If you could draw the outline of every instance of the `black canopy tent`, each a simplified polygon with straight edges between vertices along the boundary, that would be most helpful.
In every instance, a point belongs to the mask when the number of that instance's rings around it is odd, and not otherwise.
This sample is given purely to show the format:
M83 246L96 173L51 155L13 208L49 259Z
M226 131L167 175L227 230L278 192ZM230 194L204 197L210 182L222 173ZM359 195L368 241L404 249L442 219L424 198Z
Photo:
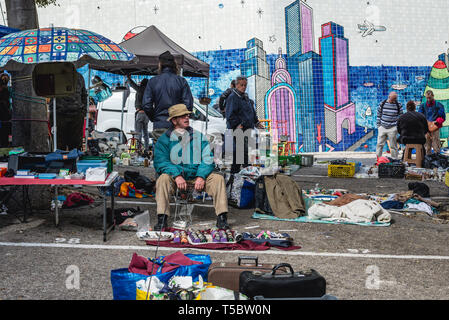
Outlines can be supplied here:
M160 31L155 25L149 27L137 35L130 39L120 43L119 45L133 53L137 56L137 62L131 65L127 64L110 66L104 66L93 63L90 67L95 70L103 71L116 74L125 75L131 74L134 75L157 75L159 62L158 58L163 52L168 51L174 56L177 63L182 70L182 75L188 77L201 77L208 78L210 66L206 63L197 58L177 44Z
M120 43L119 45L137 56L137 61L132 64L126 64L104 65L93 63L89 65L90 69L121 75L134 75L153 76L158 74L159 60L159 56L164 52L169 51L174 56L183 76L206 78L206 93L208 96L209 88L209 74L210 66L205 62L197 58L174 42L158 29L156 26L152 25L137 35L127 40ZM206 104L206 135L208 127L208 105L211 100L207 97L203 97L202 103ZM126 99L124 94L122 106L122 117L120 130L123 131L123 115Z

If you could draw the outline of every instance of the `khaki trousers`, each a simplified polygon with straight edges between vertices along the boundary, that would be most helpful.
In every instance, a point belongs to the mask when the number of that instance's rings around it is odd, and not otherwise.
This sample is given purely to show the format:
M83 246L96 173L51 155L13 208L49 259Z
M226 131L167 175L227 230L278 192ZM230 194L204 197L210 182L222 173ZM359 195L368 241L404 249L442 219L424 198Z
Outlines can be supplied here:
M388 138L390 148L391 156L391 158L396 159L398 159L398 149L397 138L398 132L396 127L388 128L390 129L385 128L381 125L378 129L378 136L376 152L377 157L381 157L383 153L384 146Z
M441 144L440 143L440 130L437 130L429 134L426 136L426 141L425 146L426 154L429 155L431 154L432 149L432 147L435 153L439 153Z
M212 173L207 178L205 184L205 192L212 197L215 210L217 216L228 211L228 204L224 177L218 174ZM170 198L174 193L177 187L174 179L169 175L163 174L157 179L156 186L156 192L157 214L163 214L170 215ZM186 181L189 183L193 183L193 181Z

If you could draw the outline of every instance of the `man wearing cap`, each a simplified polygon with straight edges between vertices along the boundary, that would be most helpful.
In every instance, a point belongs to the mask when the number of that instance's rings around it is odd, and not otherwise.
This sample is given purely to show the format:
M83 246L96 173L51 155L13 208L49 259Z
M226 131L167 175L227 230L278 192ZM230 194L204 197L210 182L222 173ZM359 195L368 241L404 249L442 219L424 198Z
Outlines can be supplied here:
M191 113L183 103L170 107L168 121L171 126L157 141L154 152L154 166L159 177L156 183L156 197L158 221L153 230L157 231L167 228L167 221L170 214L170 196L175 192L176 188L182 191L187 191L189 185L194 187L195 191L204 191L213 198L215 210L217 217L217 229L229 229L227 218L228 206L225 181L222 175L214 173L215 165L213 161L213 157L208 140L199 132L191 128L189 116Z
M168 109L172 106L178 104L184 104L190 112L193 110L193 97L189 86L186 79L178 75L178 67L174 57L168 50L159 56L159 75L150 79L144 92L142 104L143 109L153 123L153 142L156 143L158 139L171 125L167 120L169 116Z

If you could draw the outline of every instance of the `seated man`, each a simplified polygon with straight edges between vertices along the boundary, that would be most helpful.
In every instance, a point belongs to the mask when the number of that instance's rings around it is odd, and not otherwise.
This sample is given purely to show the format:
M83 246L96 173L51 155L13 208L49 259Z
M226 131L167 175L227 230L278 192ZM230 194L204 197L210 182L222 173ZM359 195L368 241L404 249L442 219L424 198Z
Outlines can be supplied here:
M397 128L400 135L398 142L402 144L420 144L424 145L426 142L426 134L429 132L428 123L425 117L422 113L416 112L416 106L413 101L409 101L406 106L407 112L398 118Z
M169 108L169 116L168 121L171 122L172 127L165 132L158 140L155 146L154 155L154 165L156 172L160 175L156 183L156 196L158 220L157 224L154 226L154 230L159 231L167 227L167 222L170 212L170 208L169 201L171 196L177 188L182 191L186 191L188 182L194 184L195 190L200 191L204 190L214 199L214 205L217 217L217 228L222 229L229 229L227 218L228 206L225 182L223 176L213 173L215 166L209 143L200 132L194 130L190 127L189 118L190 112L184 104L178 104Z

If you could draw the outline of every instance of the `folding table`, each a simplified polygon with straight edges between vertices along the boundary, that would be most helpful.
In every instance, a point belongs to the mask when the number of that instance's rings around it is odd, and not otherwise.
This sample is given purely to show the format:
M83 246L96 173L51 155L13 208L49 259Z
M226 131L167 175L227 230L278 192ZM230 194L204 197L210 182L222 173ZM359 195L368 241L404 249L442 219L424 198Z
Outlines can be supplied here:
M114 184L119 177L118 172L111 172L105 181L90 181L82 180L60 179L32 179L26 178L4 177L0 177L0 187L8 186L12 187L10 194L6 197L14 197L13 193L17 191L19 187L22 187L25 200L22 204L24 211L24 218L22 222L26 222L26 215L28 212L28 207L31 209L28 196L28 190L29 186L48 185L55 187L55 225L58 226L59 222L58 193L58 187L72 185L83 186L89 186L98 187L100 194L103 199L103 241L105 242L108 233L115 228L113 219L115 215L111 214L111 223L108 227L107 220L107 204L108 190L111 198L111 204L112 214L114 211Z

